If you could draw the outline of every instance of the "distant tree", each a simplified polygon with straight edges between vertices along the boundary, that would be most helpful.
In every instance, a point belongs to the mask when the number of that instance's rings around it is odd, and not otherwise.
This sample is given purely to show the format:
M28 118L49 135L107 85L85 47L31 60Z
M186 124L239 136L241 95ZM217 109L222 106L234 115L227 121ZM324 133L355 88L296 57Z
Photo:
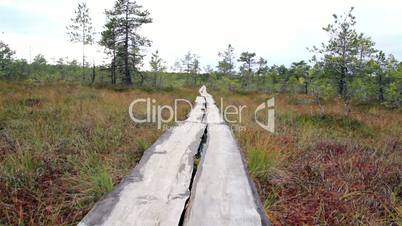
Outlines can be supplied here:
M372 71L372 75L374 75L377 98L382 104L385 100L385 90L390 83L392 79L392 75L393 73L394 75L398 68L398 63L394 56L390 55L387 59L384 52L380 51L373 60L369 62L368 66L371 70Z
M151 70L154 74L154 87L156 88L158 85L158 75L165 70L166 70L165 62L163 60L159 55L158 49L156 52L152 54L151 59L149 63L151 68Z
M12 62L13 54L14 56L15 52L11 50L9 46L3 42L1 40L0 43L0 78L3 74L3 76L8 76L7 68L9 67Z
M191 73L193 70L193 66L195 55L190 52L187 52L181 61L181 66L184 72L187 73Z
M200 65L199 56L195 55L197 54L192 54L191 52L187 52L181 61L181 67L183 71L184 72L189 74L193 79L192 85L195 86L197 83L197 77L201 69Z
M74 59L68 62L69 67L70 66L77 67L79 65L77 60L75 59Z
M346 114L350 114L350 100L351 94L349 87L352 79L356 77L361 72L361 68L373 52L373 42L362 34L358 34L355 29L356 19L353 15L353 6L348 12L340 16L333 14L334 22L323 29L329 34L330 38L327 44L323 43L321 49L314 47L313 51L323 55L323 60L327 68L328 68L334 72L333 74L338 86L338 91L344 102L344 110Z
M398 63L396 70L391 71L389 75L390 77L390 82L385 89L384 98L385 96L385 105L391 108L400 108L402 105L402 63Z
M64 62L64 58L60 58L56 61L56 65L60 67L64 65L65 63Z
M63 80L65 79L66 74L66 70L65 59L63 58L59 58L56 62L56 66L60 74L60 79Z
M201 70L199 58L197 55L193 55L192 66L191 70L191 74L193 77L194 81L193 85L196 86L197 84L197 80L199 73Z
M306 62L302 60L302 61L292 63L290 70L291 71L290 73L298 79L300 83L302 83L304 87L304 93L307 94L308 94L308 86L310 85L311 81L310 67Z
M220 52L219 51L218 56L222 58L221 61L218 62L218 67L217 65L218 72L219 72L225 75L232 75L234 74L235 64L235 58L234 49L230 43L227 48L224 52Z
M261 57L260 57L257 63L258 67L257 72L258 75L263 75L267 73L269 68L267 64L268 63L267 60Z
M200 70L201 70L199 58L197 55L194 55L193 58L191 72L193 74L199 74Z
M281 65L275 69L277 70L279 76L283 79L286 80L288 79L288 73L289 75L288 71L289 71L287 67L283 65Z
M207 66L203 67L203 71L208 74L210 74L214 73L214 69L210 66L212 65L205 65Z
M33 60L33 63L31 64L36 65L45 65L47 64L47 60L46 59L42 54L39 54L35 56Z
M288 90L289 73L289 69L285 66L284 65L276 66L278 65L273 65L270 70L269 69L271 75L273 75L274 89L274 91L279 92L283 92Z
M171 70L175 72L181 72L185 71L183 69L181 60L178 59L178 61L177 59L171 67Z
M29 78L29 77L31 74L31 67L25 59L17 59L13 60L12 64L7 66L8 78L6 77L8 79L19 79L21 80Z
M83 81L85 78L85 73L84 69L85 65L85 45L92 45L94 41L94 30L92 26L92 20L89 14L89 10L85 2L79 3L77 8L75 11L75 17L71 18L71 24L67 28L67 33L69 36L71 42L78 42L82 43L82 49L83 53L82 58L82 71Z
M122 70L124 74L123 82L128 85L132 84L132 78L131 76L132 72L137 73L141 78L141 84L143 81L143 75L139 71L139 67L142 63L143 57L141 53L142 48L150 46L150 41L144 37L141 36L138 32L142 25L152 23L152 19L150 18L150 14L148 10L143 10L141 5L134 1L130 0L117 0L112 11L113 17L116 18L116 43L119 57L121 57L123 66Z
M256 54L254 53L246 52L242 52L238 60L238 61L242 63L242 64L240 67L240 71L242 75L241 82L241 88L248 88L250 84L254 74L254 68L256 63L255 58Z
M255 58L256 54L254 53L246 52L242 52L238 60L239 62L243 63L241 66L241 71L246 71L250 73L253 73L254 67L256 63Z

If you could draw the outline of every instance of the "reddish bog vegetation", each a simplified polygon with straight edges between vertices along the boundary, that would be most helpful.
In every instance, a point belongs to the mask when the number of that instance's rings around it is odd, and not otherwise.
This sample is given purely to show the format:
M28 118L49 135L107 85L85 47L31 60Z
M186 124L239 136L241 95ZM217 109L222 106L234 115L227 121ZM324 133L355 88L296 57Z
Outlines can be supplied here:
M396 161L402 153L402 147L400 143L390 140L385 152L381 154L367 148L352 144L348 145L339 144L334 142L321 142L305 150L300 151L293 159L289 158L289 163L287 167L281 170L272 170L268 180L259 177L258 183L263 199L275 199L270 210L271 218L275 224L306 225L336 225L365 224L380 225L385 223L380 220L385 216L390 216L389 223L395 222L391 216L397 216L398 212L395 208L396 196L402 197L401 177L402 163Z
M397 111L387 110L382 106L369 105L363 106L354 105L350 116L343 115L341 102L333 101L324 103L325 111L322 115L318 107L315 103L299 104L304 97L300 96L291 97L284 95L276 95L276 133L272 134L260 128L254 122L254 108L271 97L263 94L251 94L247 95L225 95L228 104L247 105L248 109L243 116L243 130L236 132L237 138L247 157L248 169L256 184L262 202L273 225L402 225L402 113Z

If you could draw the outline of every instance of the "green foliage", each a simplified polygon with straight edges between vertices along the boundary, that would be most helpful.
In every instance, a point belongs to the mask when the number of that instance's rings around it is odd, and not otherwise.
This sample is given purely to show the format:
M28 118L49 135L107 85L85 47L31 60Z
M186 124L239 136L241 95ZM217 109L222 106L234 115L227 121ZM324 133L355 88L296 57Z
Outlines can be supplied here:
M256 63L255 56L256 58L256 54L254 53L246 52L242 52L238 60L238 61L242 63L241 68L240 66L240 71L243 72L247 72L250 74L252 74Z
M15 53L15 52L10 49L9 46L1 41L0 42L0 78L3 77L10 78L12 75L9 70L11 69L9 68L12 61L12 58Z
M146 152L145 151L148 147L149 146L146 141L145 141L142 139L138 139L137 142L137 148L140 153Z
M190 52L187 52L185 56L180 61L179 65L177 65L180 71L182 71L188 74L190 76L187 76L186 80L186 84L190 86L195 86L197 85L197 81L200 76L199 73L201 69L200 66L199 56Z
M321 62L329 69L333 72L331 74L338 87L338 91L344 102L345 110L346 115L350 113L350 104L351 92L350 83L356 76L364 70L364 66L375 51L373 47L374 44L369 37L367 37L362 33L359 34L355 29L356 19L353 13L353 6L348 12L340 16L333 14L334 22L325 27L324 29L328 34L330 38L328 42L322 44L322 50L314 47L314 51L322 56Z
M163 60L159 55L159 53L157 50L156 52L152 54L151 59L149 65L150 63L151 70L154 74L154 87L156 88L161 86L163 81L162 82L162 77L158 75L165 70L166 70L165 62Z
M308 94L309 85L310 85L312 79L311 76L310 67L305 61L302 61L298 62L292 63L291 68L290 66L289 72L291 76L297 78L302 85L303 85L305 95L306 94Z
M42 54L39 54L35 56L33 60L33 63L32 63L34 66L45 65L47 64L47 60L45 58Z
M134 1L130 0L117 0L114 5L113 9L106 11L107 21L105 29L102 33L102 39L100 43L102 45L107 49L107 53L112 56L111 70L112 72L112 81L116 82L115 73L119 71L123 72L122 77L122 82L127 85L132 85L132 74L139 75L140 83L141 85L144 79L142 73L140 73L139 69L142 64L144 56L141 51L145 47L149 47L151 42L146 38L140 35L138 31L141 26L145 24L152 23L152 19L150 18L150 14L148 10L143 10L141 5Z
M80 42L84 45L92 44L93 42L93 37L94 33L92 25L92 20L90 16L89 15L89 10L85 2L81 3L78 3L78 7L75 11L75 17L71 18L71 23L67 28L67 33L69 37L71 42Z
M220 52L219 51L218 56L221 57L221 61L218 62L218 67L217 65L218 72L223 74L226 75L233 75L235 71L235 60L234 49L230 43L227 48L224 52Z
M375 97L376 92L375 87L372 82L370 78L366 78L362 77L364 78L357 78L352 81L350 85L351 93L352 98L361 103L368 103L376 98Z
M56 65L47 62L44 56L40 54L36 56L32 64L22 59L13 60L14 52L5 44L0 41L0 79L15 80L27 80L36 83L59 81L86 83L80 80L80 75L95 73L91 83L97 87L111 85L136 83L148 92L156 92L161 90L172 91L175 87L207 85L212 90L226 90L246 93L258 91L272 94L284 92L294 95L303 93L314 97L324 114L324 108L321 102L332 99L338 94L343 99L346 113L350 111L350 102L367 104L373 101L378 101L388 108L401 108L401 81L402 67L392 55L386 56L381 50L376 56L371 39L357 32L355 28L356 20L352 13L353 9L341 16L334 15L334 22L324 29L330 36L328 42L323 44L321 49L316 48L312 50L318 55L313 57L312 64L302 61L292 63L290 67L282 65L273 65L269 67L266 60L261 57L257 60L254 52L242 52L238 60L241 64L239 73L235 69L235 55L233 46L229 44L223 52L218 53L220 60L215 73L211 67L204 67L205 74L201 74L201 69L199 57L189 52L180 60L176 62L173 69L178 73L165 72L166 66L158 51L152 54L150 62L151 72L140 71L144 55L142 49L150 45L149 40L139 34L138 30L143 24L152 23L149 12L136 3L130 0L118 0L112 9L106 11L107 21L99 44L103 46L111 61L109 65L91 68L85 67L79 68L77 61L64 58L57 60ZM88 9L85 4L80 4L69 30L70 37L80 40L85 36L86 44L90 43L89 36L80 33L75 35L71 32L83 31L91 35L91 21L88 14ZM348 48L344 49L341 44L346 42ZM122 16L128 13L128 19ZM121 87L115 89L127 89ZM127 22L129 27L124 26Z
M78 42L82 43L83 48L82 55L82 80L85 81L85 72L84 68L86 64L85 59L85 46L94 44L94 36L95 34L94 29L92 26L92 20L89 14L89 10L85 2L81 3L78 3L78 7L75 11L75 17L71 18L71 24L67 28L67 33L69 37L69 41L74 43Z
M87 161L83 164L81 172L81 177L86 178L86 180L83 180L89 182L88 187L93 196L94 200L98 200L105 194L113 189L113 183L112 179L107 170L102 162L96 154L91 154L93 155L89 156Z
M310 93L318 98L326 101L327 100L331 99L336 96L336 90L331 80L323 78L319 78L313 80L309 88Z
M344 115L330 114L312 114L314 115L306 114L296 116L296 121L300 126L304 126L309 125L319 128L325 128L330 130L333 129L340 129L346 132L350 132L357 133L362 136L374 136L374 131L364 123L356 119L349 116Z
M261 57L260 57L257 63L258 64L258 68L256 73L261 76L261 75L265 75L268 72L269 68L267 64L268 62L267 60Z
M268 175L270 169L276 166L277 158L279 155L279 153L252 149L247 152L248 166L249 171L252 176L257 177L263 177Z
M402 82L400 82L401 80L393 82L386 88L385 92L386 103L386 107L387 106L391 108L397 108L401 107L402 103Z

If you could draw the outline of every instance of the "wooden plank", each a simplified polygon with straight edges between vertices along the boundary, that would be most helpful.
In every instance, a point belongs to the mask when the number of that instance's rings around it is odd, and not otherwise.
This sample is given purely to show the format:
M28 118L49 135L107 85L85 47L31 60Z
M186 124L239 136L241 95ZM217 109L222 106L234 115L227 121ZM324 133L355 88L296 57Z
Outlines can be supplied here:
M205 225L209 226L222 225L269 225L252 182L248 177L240 150L229 127L225 124L213 99L207 92L204 85L199 91L201 96L197 97L195 106L190 113L186 121L164 133L152 147L147 150L140 162L129 176L110 193L101 200L95 206L80 223L79 226L105 225L138 225L142 226L153 225ZM193 178L194 156L203 141L201 138L205 132L208 127L206 146L201 162L198 167L195 179ZM191 194L189 188L193 184ZM182 223L183 212L185 217ZM185 206L189 198L189 204Z
M134 225L144 226L151 225L178 225L187 200L190 195L189 187L192 177L194 159L193 158L197 151L201 141L206 125L201 123L204 113L203 107L205 103L205 98L197 98L196 105L190 114L189 121L184 122L163 134L153 146L145 152L140 162L133 171L130 176L126 177L123 182L101 200L95 206L80 223L79 226L106 225L104 226L117 225L125 226Z
M205 92L203 94L207 101L207 107L206 120L208 124L207 142L204 151L204 155L202 159L196 175L189 204L185 216L184 225L195 226L215 225L224 226L236 226L240 225L249 226L270 224L265 214L255 190L254 185L248 176L240 150L229 127L224 124L218 109L214 103L213 98Z

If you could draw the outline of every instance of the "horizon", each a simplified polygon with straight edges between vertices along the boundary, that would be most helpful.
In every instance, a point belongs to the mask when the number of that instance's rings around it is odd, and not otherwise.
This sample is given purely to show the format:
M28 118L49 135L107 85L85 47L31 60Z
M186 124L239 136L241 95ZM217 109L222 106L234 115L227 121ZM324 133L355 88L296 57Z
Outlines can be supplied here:
M335 3L328 1L311 0L302 2L293 2L289 0L282 2L260 2L256 0L248 1L245 6L242 1L226 1L215 2L211 0L200 2L178 0L170 1L151 0L147 1L138 1L144 8L149 10L154 23L145 25L140 32L152 41L152 46L145 51L146 56L143 69L149 69L148 63L151 53L157 50L166 62L169 71L176 60L180 59L189 51L200 56L201 69L208 65L215 69L219 58L218 52L223 51L229 43L234 47L237 58L244 51L255 52L258 57L262 57L268 60L268 65L286 65L303 60L307 62L313 56L306 48L321 44L328 39L328 35L321 29L332 21L332 13L340 14L345 12L354 5L357 19L357 31L362 32L371 38L376 44L376 48L394 56L400 61L402 57L402 33L394 28L402 26L402 20L397 20L402 3L395 0L390 0L381 2L357 0L349 1L343 0ZM65 28L74 14L78 1L71 1L55 2L48 0L40 0L34 3L27 0L5 0L0 3L0 19L4 22L0 32L0 39L9 45L16 53L16 57L26 59L29 63L37 54L43 54L51 65L60 58L69 57L69 60L80 59L82 52L80 44L69 44ZM93 0L87 2L96 32L96 40L99 40L99 34L105 21L104 10L113 7L114 0L100 3ZM87 62L94 60L98 65L103 63L105 57L102 47L95 46L86 48ZM227 10L230 2L231 9ZM237 15L244 15L240 19Z

